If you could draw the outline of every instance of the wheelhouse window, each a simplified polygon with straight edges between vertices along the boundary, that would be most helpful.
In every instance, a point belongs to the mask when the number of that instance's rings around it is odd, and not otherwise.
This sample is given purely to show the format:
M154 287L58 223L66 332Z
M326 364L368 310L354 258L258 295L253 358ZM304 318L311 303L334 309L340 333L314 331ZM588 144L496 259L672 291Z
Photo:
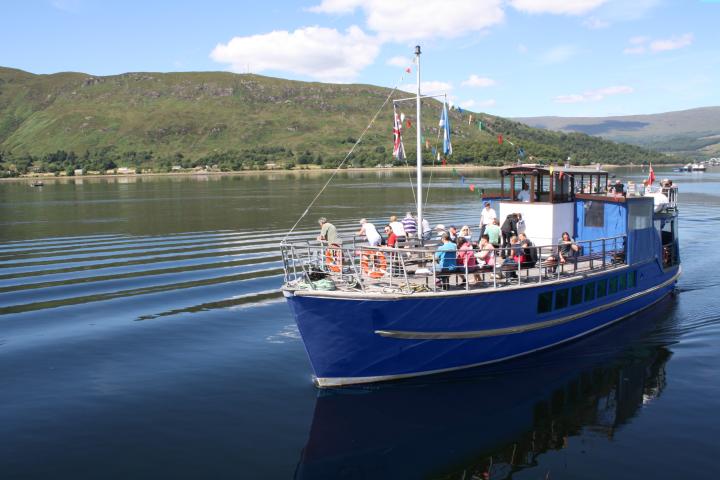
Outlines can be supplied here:
M604 228L604 203L596 201L586 201L584 204L584 227L597 227Z

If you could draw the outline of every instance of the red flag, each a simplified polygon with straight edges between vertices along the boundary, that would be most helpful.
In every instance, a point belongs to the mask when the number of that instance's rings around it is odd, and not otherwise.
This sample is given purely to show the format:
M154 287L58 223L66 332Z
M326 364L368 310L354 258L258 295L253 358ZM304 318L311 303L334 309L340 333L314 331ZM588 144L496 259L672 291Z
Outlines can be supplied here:
M649 170L649 174L647 182L648 182L648 185L652 185L656 178L651 164L650 162Z
M442 165L445 166L447 165L447 161L444 157L442 160Z
M407 129L408 128L412 127L410 126L412 125L410 120L408 119L406 122Z
M503 137L502 135L498 135L498 142L501 146L503 143Z
M411 68L409 67L408 66L405 70L406 73L411 73Z

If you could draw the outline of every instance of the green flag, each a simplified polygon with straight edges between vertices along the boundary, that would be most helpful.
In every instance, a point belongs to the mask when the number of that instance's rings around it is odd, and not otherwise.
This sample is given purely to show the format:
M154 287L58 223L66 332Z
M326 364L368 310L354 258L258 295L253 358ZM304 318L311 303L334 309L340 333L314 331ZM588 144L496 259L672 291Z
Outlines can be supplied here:
M478 121L478 128L481 132L482 130L482 126L483 128L482 121Z

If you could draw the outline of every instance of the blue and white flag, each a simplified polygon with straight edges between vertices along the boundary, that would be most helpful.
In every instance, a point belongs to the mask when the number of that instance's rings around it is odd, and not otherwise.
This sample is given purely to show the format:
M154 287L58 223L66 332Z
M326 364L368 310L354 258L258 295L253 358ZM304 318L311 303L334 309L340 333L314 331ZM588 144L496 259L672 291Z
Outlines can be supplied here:
M446 156L452 154L452 147L450 137L450 125L449 118L447 110L447 106L444 102L439 123L439 127L443 130L443 152Z

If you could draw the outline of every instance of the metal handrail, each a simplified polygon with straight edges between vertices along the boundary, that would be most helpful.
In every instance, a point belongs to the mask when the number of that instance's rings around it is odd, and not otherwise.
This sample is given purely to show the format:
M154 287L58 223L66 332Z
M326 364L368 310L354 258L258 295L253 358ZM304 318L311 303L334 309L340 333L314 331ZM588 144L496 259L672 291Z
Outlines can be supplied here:
M510 246L496 249L494 265L491 270L483 269L480 273L464 264L458 264L454 270L443 272L436 261L437 249L425 247L396 247L360 245L352 241L352 247L328 244L320 241L296 240L281 242L281 249L285 282L289 285L300 281L309 283L309 288L315 288L311 279L313 272L321 272L341 285L347 285L365 291L374 285L401 291L411 292L416 290L418 283L413 284L413 279L432 279L432 284L422 287L435 291L448 280L438 281L442 276L465 275L465 290L470 290L469 274L492 274L492 289L513 284L540 283L566 275L606 269L626 263L626 235L573 242L582 248L579 252L569 256L563 264L558 257L559 245L544 245L524 248L523 257L503 262L500 254L509 253ZM375 271L375 261L378 256L384 258L384 269ZM414 266L421 266L429 270L420 276L410 269ZM524 257L534 248L536 262L528 262ZM483 287L490 288L489 284L483 280ZM564 268L571 265L571 272ZM556 261L548 261L552 256ZM502 277L505 282L497 282ZM480 251L475 247L474 254ZM332 250L328 257L328 249ZM371 258L373 265L368 263Z

